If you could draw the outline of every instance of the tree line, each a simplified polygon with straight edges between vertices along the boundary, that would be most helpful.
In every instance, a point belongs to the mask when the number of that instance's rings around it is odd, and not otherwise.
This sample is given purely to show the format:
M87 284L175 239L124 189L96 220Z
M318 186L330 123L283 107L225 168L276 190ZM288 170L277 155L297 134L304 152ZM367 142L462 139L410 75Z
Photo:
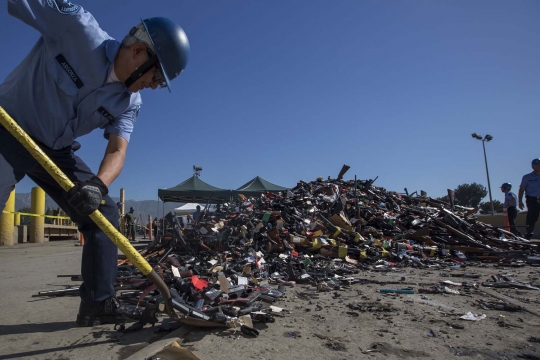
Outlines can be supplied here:
M465 183L458 186L454 191L455 194L454 199L454 203L465 207L479 208L480 213L491 213L490 201L482 202L481 201L488 193L487 189L482 185L474 182L470 184ZM493 200L493 207L496 212L503 212L503 203L498 200ZM448 195L436 199L446 202L449 202Z

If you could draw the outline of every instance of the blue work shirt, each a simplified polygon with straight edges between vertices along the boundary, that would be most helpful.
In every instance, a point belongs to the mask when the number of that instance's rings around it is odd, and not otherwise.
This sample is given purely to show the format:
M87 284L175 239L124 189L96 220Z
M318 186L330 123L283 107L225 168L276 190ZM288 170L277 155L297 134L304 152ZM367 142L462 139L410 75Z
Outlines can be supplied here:
M503 205L504 209L508 207L511 200L513 199L515 200L512 206L517 206L517 197L515 193L508 191L509 192L505 193L505 200Z
M121 45L100 28L93 16L79 5L75 5L66 0L8 0L8 13L39 31L41 36L24 60L9 74L0 86L0 104L29 135L52 149L61 149L71 145L75 139L98 128L104 129L104 137L108 139L109 134L115 134L129 141L142 101L139 93L131 93L123 83L119 82L106 83Z
M536 175L534 171L530 173L523 176L522 181L520 185L520 187L524 189L527 196L531 196L540 197L540 176Z

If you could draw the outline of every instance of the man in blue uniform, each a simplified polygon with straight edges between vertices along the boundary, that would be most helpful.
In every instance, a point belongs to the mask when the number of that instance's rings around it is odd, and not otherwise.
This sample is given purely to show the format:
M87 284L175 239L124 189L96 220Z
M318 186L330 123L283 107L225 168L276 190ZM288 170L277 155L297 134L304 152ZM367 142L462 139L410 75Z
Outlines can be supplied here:
M523 197L524 192L526 196L527 213L526 220L526 238L529 239L533 238L535 225L540 215L540 157L532 160L531 165L534 171L523 176L518 195L519 201L519 208L524 210Z
M518 211L517 210L517 197L514 193L510 191L513 186L509 183L503 183L501 186L501 190L505 195L505 200L503 206L507 213L510 230L513 234L518 234L515 224L515 220L517 216Z
M134 212L134 208L132 207L131 206L129 212L125 214L125 216L127 231L126 237L131 241L135 242L136 230L136 226L137 218Z
M147 18L131 29L121 44L102 30L92 15L81 7L66 0L8 0L8 13L40 32L40 37L24 60L11 72L0 86L0 104L76 185L66 194L52 178L8 132L0 126L0 203L4 204L17 182L27 175L59 204L79 227L85 238L81 270L84 281L80 289L81 303L76 322L82 326L91 326L98 323L115 322L121 309L115 297L114 286L117 269L117 248L88 216L97 209L113 224L117 224L119 215L116 204L108 195L108 187L118 176L123 166L129 140L142 102L139 90L166 87L170 89L170 81L177 77L186 66L189 53L188 40L182 28L168 18ZM104 157L96 175L74 152L81 146L75 139L92 131L101 127L108 142Z

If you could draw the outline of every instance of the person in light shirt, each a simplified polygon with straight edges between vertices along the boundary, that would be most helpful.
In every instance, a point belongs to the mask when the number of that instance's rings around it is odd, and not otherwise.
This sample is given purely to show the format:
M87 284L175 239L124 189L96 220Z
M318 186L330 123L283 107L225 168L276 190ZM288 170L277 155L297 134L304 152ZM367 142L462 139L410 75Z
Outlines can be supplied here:
M518 213L517 206L517 197L514 193L510 191L513 186L509 183L503 183L501 186L501 190L505 195L505 200L503 206L507 213L508 221L509 222L510 230L513 234L518 234L515 222Z
M531 239L534 235L535 224L538 220L540 213L540 158L536 158L532 160L531 164L533 171L523 176L520 186L518 198L519 200L519 209L524 210L523 197L525 193L527 209L526 224L526 238Z

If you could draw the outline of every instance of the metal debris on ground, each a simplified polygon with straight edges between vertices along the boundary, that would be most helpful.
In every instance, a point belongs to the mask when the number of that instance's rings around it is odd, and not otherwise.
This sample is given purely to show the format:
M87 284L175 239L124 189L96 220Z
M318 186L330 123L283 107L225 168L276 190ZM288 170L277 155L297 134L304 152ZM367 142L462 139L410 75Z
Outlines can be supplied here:
M467 264L500 263L524 266L538 255L535 244L509 232L480 222L473 215L473 209L457 207L453 212L450 204L427 197L396 193L373 185L374 180L346 181L339 179L299 181L295 187L283 193L269 193L256 197L241 196L235 203L220 204L214 213L203 212L198 221L183 226L172 212L165 216L166 231L140 252L167 284L173 297L174 309L182 314L181 321L190 325L229 328L241 331L244 335L255 337L259 335L252 323L274 323L273 305L285 298L297 297L305 301L317 299L320 292L336 292L353 284L404 284L404 282L382 282L359 277L365 270L385 272L408 267L442 271L441 275L477 279L481 275L468 272L458 272ZM125 320L136 323L127 331L140 329L147 324L157 324L162 297L152 284L126 259L120 259L116 284L119 299L126 307ZM476 283L444 281L441 285L426 289L418 289L420 293L460 294L452 286L476 288ZM539 289L504 277L482 282L482 286ZM357 311L396 311L389 304L359 302L345 306ZM76 288L42 293L38 296L76 294ZM414 293L410 288L380 289L381 292ZM500 309L499 303L480 302L481 307ZM468 313L465 320L478 320L484 317ZM299 284L306 284L305 291L290 291ZM502 309L511 309L507 303Z

